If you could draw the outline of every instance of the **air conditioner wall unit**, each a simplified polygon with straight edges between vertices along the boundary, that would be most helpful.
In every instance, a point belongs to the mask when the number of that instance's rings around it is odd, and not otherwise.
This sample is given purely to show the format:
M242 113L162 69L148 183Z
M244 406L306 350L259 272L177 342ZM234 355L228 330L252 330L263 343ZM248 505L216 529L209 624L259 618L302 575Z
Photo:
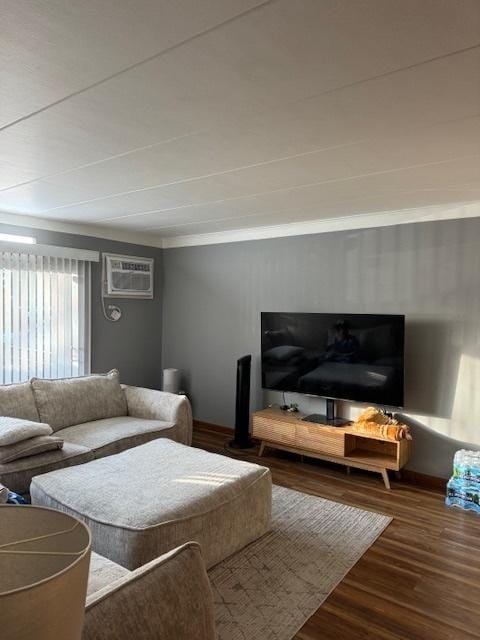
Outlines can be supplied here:
M103 264L104 273L103 278L103 293L104 297L118 298L128 298L153 299L154 259L113 254L103 254L104 263Z

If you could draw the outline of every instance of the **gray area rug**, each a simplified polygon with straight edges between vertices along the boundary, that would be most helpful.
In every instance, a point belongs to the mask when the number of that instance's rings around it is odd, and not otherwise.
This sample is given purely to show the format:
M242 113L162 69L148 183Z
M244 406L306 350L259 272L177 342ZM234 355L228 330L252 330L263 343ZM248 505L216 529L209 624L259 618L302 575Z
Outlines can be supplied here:
M209 571L214 595L219 640L291 640L307 620L325 600L331 592L391 522L391 517L341 504L274 485L272 531Z

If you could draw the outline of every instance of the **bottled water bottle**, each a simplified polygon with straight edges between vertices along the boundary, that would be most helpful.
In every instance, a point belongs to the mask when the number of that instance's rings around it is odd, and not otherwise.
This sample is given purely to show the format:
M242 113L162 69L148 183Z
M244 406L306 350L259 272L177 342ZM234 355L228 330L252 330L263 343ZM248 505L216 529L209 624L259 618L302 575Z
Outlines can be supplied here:
M465 457L466 451L463 449L456 452L454 456L453 475L454 477L459 478L463 477L464 470L465 466Z
M471 510L480 513L480 451L469 451L463 449L456 452L454 456L453 467L453 475L448 482L447 489L446 505L459 507L465 510Z

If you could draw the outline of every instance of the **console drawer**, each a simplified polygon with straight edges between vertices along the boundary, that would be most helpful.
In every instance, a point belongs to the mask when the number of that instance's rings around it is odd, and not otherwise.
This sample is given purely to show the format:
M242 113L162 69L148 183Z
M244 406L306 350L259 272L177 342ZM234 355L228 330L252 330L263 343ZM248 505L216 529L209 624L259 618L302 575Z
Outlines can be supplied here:
M295 446L306 450L338 456L343 456L345 448L345 433L342 431L335 432L321 426L307 423L301 423L296 425L296 431Z
M259 439L276 443L294 446L295 442L295 425L286 422L274 420L264 417L260 417L254 416L253 421L253 436Z

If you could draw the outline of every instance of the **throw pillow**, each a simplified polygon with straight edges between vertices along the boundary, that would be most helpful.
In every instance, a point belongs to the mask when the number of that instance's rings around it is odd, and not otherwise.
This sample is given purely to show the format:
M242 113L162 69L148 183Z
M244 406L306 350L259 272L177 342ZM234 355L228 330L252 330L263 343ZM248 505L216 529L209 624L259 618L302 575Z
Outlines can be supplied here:
M47 424L16 418L0 416L0 446L11 445L37 436L50 435L53 429Z
M7 416L35 421L38 421L38 413L30 382L24 382L5 385L0 385L0 416Z
M53 380L33 378L31 382L39 414L41 420L51 425L54 432L63 428L91 421L127 415L127 404L124 392L120 385L119 372L115 369L106 374L93 374L88 376Z
M37 436L17 443L0 447L0 464L8 463L23 458L54 450L63 448L64 441L60 438L52 436Z

